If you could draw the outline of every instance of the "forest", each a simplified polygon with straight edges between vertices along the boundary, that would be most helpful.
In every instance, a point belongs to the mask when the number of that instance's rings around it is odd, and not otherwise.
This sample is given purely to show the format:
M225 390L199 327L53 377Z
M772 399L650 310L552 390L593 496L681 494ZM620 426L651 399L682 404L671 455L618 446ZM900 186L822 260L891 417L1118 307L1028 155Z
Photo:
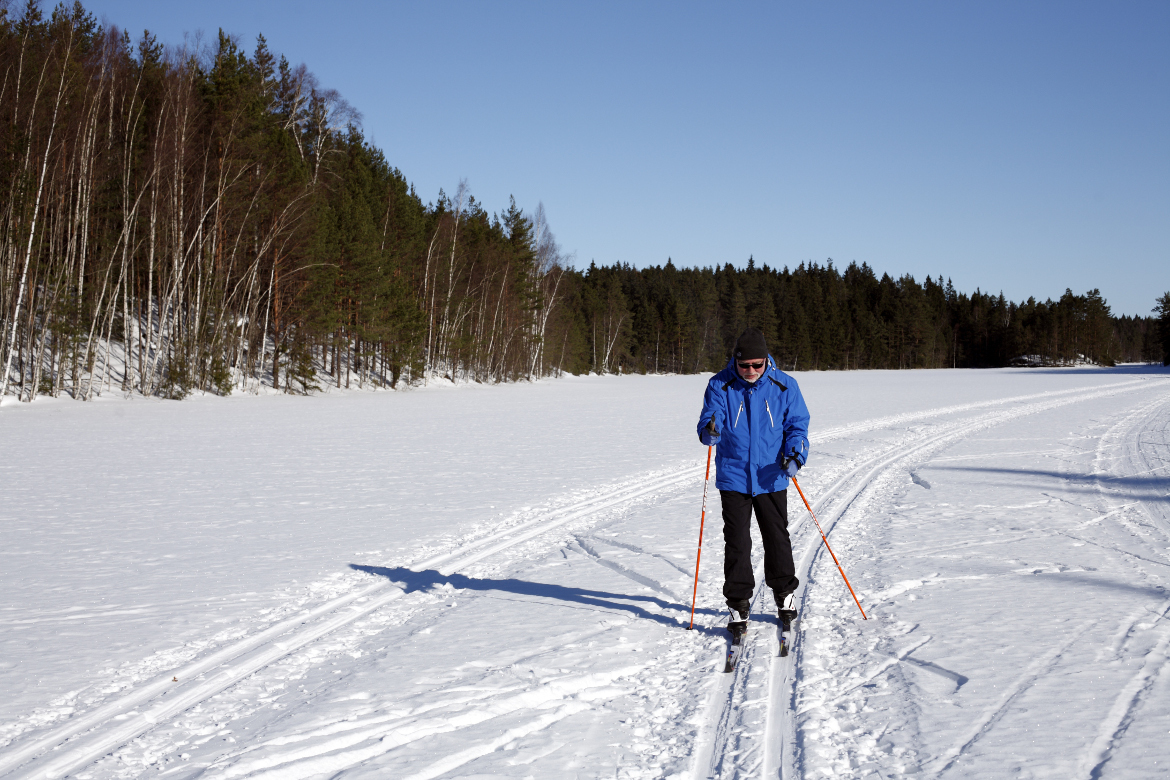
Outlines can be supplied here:
M4 367L0 395L88 398L110 392L178 399L196 391L226 394L266 387L303 394L332 387L396 387L444 376L454 381L504 382L575 373L688 373L720 370L737 335L748 325L764 330L776 360L787 370L893 369L1170 361L1170 292L1157 300L1156 317L1115 317L1098 290L1067 292L1058 300L1011 302L1001 294L957 292L948 279L878 276L866 263L802 262L793 269L718 261L705 268L595 264L578 270L556 241L541 204L527 212L514 201L490 214L463 182L426 203L398 169L363 137L358 111L306 69L272 53L261 35L250 53L223 31L207 46L173 45L98 24L79 2L46 12L38 2L0 6L0 322Z

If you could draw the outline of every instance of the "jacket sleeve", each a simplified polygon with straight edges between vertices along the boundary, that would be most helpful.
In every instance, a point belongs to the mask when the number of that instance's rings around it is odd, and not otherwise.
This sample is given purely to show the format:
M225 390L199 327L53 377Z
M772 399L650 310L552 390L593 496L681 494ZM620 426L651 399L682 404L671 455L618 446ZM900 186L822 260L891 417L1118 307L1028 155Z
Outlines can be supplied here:
M810 415L798 385L794 381L790 391L792 397L785 414L784 432L785 437L781 452L782 457L795 457L802 467L807 461L809 454L808 428L810 420Z
M714 419L715 428L723 435L726 417L726 396L716 388L714 383L710 383L705 392L703 406L696 429L700 440L704 444L708 446L716 442L711 441L706 431L707 425Z

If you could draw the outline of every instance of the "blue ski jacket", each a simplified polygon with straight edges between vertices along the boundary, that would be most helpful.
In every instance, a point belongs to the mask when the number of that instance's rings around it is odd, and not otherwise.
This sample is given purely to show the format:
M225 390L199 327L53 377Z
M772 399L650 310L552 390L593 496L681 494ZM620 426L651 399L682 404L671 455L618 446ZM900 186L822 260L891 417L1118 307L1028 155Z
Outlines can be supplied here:
M796 381L776 367L774 360L769 354L765 371L755 383L749 384L738 375L733 358L726 367L708 382L697 430L703 444L716 444L716 488L754 495L786 490L789 480L781 465L781 458L794 456L803 467L809 454L808 435L809 413ZM712 420L720 435L713 440L706 427Z

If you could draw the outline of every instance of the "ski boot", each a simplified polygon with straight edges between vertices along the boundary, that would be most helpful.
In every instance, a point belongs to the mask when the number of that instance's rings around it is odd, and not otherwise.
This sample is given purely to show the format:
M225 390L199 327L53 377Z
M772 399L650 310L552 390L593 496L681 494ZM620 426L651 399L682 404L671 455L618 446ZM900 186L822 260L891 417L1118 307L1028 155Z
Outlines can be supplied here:
M729 647L724 672L729 673L734 672L743 648L743 641L747 631L747 627L750 611L750 602L746 600L729 600L728 604L730 615L728 630L731 635L731 643Z
M750 602L746 600L735 601L729 600L728 605L730 616L727 628L734 638L742 637L746 633L749 618L750 608Z
M793 621L797 618L797 612L795 608L795 598L792 592L786 593L774 592L777 605L780 630L780 656L784 657L789 654L790 646L790 635Z

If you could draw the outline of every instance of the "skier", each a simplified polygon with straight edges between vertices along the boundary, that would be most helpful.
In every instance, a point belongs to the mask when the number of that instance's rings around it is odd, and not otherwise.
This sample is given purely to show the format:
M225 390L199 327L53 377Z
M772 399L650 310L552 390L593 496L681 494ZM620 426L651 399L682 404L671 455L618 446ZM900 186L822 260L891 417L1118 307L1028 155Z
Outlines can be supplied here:
M796 381L778 369L768 351L763 333L750 327L738 338L729 365L709 381L697 430L702 444L716 446L716 488L720 490L725 538L724 593L730 613L728 628L737 644L746 630L755 583L751 560L750 522L753 508L763 541L766 584L772 589L783 629L787 632L795 615L793 593L798 586L787 523L787 488L789 481L807 461L809 412Z

